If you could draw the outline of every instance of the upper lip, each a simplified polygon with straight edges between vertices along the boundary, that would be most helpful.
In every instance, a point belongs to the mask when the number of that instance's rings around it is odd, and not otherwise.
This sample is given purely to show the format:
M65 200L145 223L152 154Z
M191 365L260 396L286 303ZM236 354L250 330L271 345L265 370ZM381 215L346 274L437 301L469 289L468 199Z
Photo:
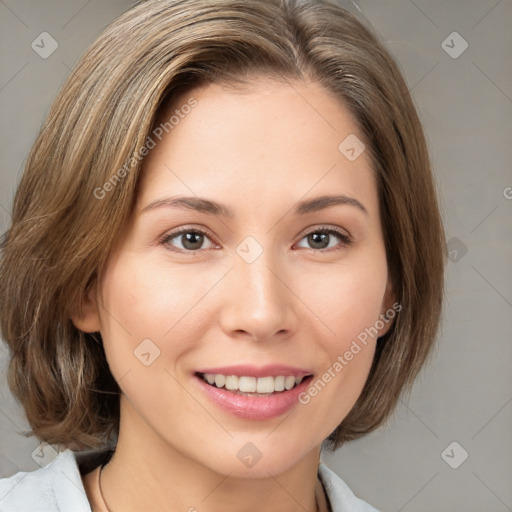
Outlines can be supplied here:
M261 366L257 366L246 364L239 365L203 368L196 370L196 373L209 374L215 374L239 376L262 377L271 376L275 377L280 376L285 376L304 377L312 374L312 371L304 368L292 367L288 365L276 364L272 364Z

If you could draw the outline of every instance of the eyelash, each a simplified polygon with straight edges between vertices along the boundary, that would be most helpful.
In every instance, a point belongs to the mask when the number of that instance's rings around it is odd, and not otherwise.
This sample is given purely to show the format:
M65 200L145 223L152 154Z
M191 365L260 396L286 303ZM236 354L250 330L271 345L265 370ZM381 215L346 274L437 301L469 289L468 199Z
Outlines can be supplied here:
M312 229L305 233L300 240L313 233L326 233L338 237L341 243L334 248L326 249L309 249L310 251L321 252L333 252L349 246L353 243L352 238L337 228L331 227L323 226L321 227ZM160 239L160 244L169 246L169 241L185 233L199 233L211 239L209 232L201 228L189 228L185 227L165 235ZM173 247L170 250L174 252L185 254L191 254L201 252L201 249L193 251L194 250L184 250Z

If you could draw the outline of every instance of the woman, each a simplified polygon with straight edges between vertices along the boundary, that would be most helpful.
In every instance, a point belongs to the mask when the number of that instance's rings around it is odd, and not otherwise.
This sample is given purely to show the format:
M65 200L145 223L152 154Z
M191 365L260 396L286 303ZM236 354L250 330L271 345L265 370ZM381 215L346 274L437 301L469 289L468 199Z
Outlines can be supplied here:
M333 450L376 429L385 421L430 354L437 333L443 297L444 236L424 134L404 80L395 62L367 28L347 11L327 1L154 0L135 7L112 24L81 59L59 93L29 157L14 203L13 222L2 244L0 300L2 336L11 349L8 384L25 411L35 436L61 451L48 467L0 480L0 509L106 511L377 510L354 495L342 480L318 460L322 444Z

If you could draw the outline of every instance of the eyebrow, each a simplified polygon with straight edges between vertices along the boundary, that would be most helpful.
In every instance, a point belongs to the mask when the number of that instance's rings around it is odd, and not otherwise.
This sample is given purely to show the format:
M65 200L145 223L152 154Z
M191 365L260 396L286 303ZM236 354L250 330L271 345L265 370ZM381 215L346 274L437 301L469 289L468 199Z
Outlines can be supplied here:
M157 209L163 207L168 207L185 209L189 209L214 215L232 218L234 215L232 211L224 205L215 201L199 197L190 197L178 196L160 199L153 201L142 209L141 213ZM321 196L311 199L301 201L295 205L294 211L294 215L301 215L322 210L328 207L336 205L347 205L355 207L361 211L366 215L370 214L361 202L354 198L343 194L338 195L327 195Z

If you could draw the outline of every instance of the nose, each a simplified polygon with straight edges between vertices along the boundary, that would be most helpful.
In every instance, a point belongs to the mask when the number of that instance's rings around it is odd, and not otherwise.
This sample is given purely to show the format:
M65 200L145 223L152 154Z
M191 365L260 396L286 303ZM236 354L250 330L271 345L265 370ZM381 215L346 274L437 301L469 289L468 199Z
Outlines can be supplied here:
M291 274L280 264L272 258L270 251L265 251L254 261L249 263L242 258L236 257L234 267L226 277L222 292L223 302L220 314L220 324L225 333L231 336L246 337L258 341L273 340L276 336L281 339L289 336L296 331L298 322L297 309L300 302L294 295Z

